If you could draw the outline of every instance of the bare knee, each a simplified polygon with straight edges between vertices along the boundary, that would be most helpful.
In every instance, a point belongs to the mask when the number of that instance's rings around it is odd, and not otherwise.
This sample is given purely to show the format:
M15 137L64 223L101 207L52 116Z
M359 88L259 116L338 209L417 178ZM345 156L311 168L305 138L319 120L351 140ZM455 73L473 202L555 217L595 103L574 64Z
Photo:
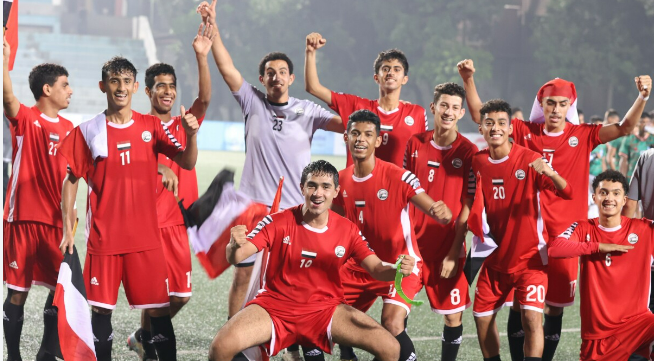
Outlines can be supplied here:
M403 332L405 328L404 322L404 318L396 314L394 315L382 315L381 323L383 327L391 333L391 335L396 336Z
M546 304L545 303L544 312L545 314L549 316L560 316L563 312L564 308L562 307L551 306Z
M528 310L523 310L522 315L522 322L525 333L533 333L539 330L542 330L542 315L540 312Z
M399 360L400 356L400 346L397 340L393 339L391 343L390 341L385 348L382 355L379 355L380 360L385 361L395 361Z
M459 313L451 314L444 315L444 322L447 327L457 327L461 325L462 323L462 314L460 311Z
M184 297L170 296L170 308L173 310L178 311L188 303L190 299L190 297Z
M19 306L23 306L26 302L27 296L28 296L28 292L17 291L15 290L10 290L11 294L10 295L9 300L11 304Z

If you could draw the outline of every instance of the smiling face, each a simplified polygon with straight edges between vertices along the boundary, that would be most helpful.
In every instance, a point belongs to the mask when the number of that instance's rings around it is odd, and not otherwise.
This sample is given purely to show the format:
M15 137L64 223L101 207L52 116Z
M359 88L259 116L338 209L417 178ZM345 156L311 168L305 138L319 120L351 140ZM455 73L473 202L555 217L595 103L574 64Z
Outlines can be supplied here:
M408 77L405 73L405 69L400 61L396 59L391 59L389 60L384 60L381 65L378 72L374 76L375 81L380 87L386 91L392 91L401 88L401 86L407 83Z
M455 129L458 120L462 118L465 113L465 110L462 105L463 100L460 96L445 94L441 94L437 101L430 104L430 109L434 117L434 122L435 128L446 130Z
M264 70L264 75L258 78L267 91L268 97L275 102L284 102L288 100L288 88L293 83L295 76L290 73L289 66L285 60L272 60L265 63Z
M145 90L150 100L152 107L160 114L170 113L176 98L176 80L174 76L170 74L161 74L154 77L154 84L151 89L146 86Z
M381 135L377 133L375 124L371 122L361 121L352 122L348 131L344 136L345 142L352 156L355 161L359 160L360 161L368 159L374 155L375 148L379 147L382 140Z
M116 111L122 109L131 107L131 99L133 95L138 89L138 82L135 81L133 72L124 71L121 73L113 73L107 76L105 80L99 83L101 91L107 95L108 108Z
M512 133L513 128L509 121L509 115L505 112L490 112L485 114L480 126L482 134L484 137L490 148L497 148L505 145L508 141L509 137Z
M305 200L305 208L310 218L316 218L322 215L331 208L333 200L338 194L340 187L335 186L333 177L331 174L323 173L310 173L307 177L306 181L301 186L301 190Z
M594 203L598 206L601 217L608 217L615 216L620 214L624 205L626 202L626 194L622 183L608 180L601 180L592 195Z

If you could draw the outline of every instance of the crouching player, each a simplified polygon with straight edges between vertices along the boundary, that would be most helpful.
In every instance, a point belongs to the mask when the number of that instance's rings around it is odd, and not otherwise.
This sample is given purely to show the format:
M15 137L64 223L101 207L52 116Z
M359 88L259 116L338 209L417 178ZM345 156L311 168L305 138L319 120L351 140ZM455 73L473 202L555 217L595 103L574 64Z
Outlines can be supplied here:
M393 267L383 263L368 246L356 225L330 210L332 202L339 192L338 171L327 161L317 161L309 164L302 173L300 187L306 203L266 217L248 234L245 226L233 227L230 243L227 247L227 259L234 265L267 246L270 250L265 286L260 294L232 318L219 330L212 343L209 358L214 361L229 361L239 352L253 346L261 345L269 355L275 355L281 350L293 344L313 344L330 354L334 343L349 345L367 350L376 356L376 360L397 361L399 357L399 344L389 332L367 315L345 304L339 269L351 257L377 279L389 281L395 279L396 271ZM414 257L406 256L402 259L401 272L405 275L410 275L415 265Z
M592 199L599 209L599 218L577 221L548 245L550 257L580 257L581 335L582 340L580 360L627 360L634 352L650 360L653 355L652 348L654 341L654 316L647 307L649 300L651 259L654 249L654 222L647 219L631 219L621 215L629 187L626 178L618 171L608 170L594 178Z

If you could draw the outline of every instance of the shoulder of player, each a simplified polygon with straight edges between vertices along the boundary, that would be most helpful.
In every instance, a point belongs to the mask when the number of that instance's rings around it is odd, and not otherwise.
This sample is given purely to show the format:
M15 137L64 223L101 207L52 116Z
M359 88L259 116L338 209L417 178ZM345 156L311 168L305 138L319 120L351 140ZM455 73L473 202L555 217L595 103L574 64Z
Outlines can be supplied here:
M401 103L400 102L401 106L408 108L406 109L412 113L414 112L419 115L425 116L426 109L421 106L421 105L410 103Z
M427 144L431 141L433 134L433 130L429 130L424 132L413 134L409 139L408 144L414 145L419 144Z
M458 133L457 141L455 141L455 144L458 143L457 148L462 150L469 154L471 157L479 151L478 147L470 140L463 135L462 133Z

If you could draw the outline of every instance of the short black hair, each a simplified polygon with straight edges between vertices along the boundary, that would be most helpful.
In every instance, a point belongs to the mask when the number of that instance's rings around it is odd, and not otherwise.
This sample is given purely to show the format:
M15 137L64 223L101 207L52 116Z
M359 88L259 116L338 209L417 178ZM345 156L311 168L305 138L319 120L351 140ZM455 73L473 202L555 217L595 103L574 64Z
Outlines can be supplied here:
M291 60L285 53L279 52L272 52L265 55L262 59L259 64L259 75L264 77L265 70L265 66L267 62L277 60L282 60L286 62L289 70L289 74L292 75L293 73L293 64Z
M652 114L645 111L643 111L640 118L643 119L641 118L646 118L653 119L653 118Z
M69 75L65 67L57 64L49 63L45 63L35 66L30 73L28 79L30 89L36 101L38 101L43 95L43 87L46 83L52 87L60 76L64 76L68 77Z
M598 121L603 123L604 119L598 115L594 115L590 117L590 122L593 123Z
M375 126L377 136L379 136L381 129L381 124L380 119L378 115L369 110L365 109L361 109L354 112L350 114L346 129L348 133L351 128L352 124L356 122L368 122L374 124Z
M519 107L513 107L511 110L510 116L513 118L513 115L518 112L522 112L522 109Z
M106 81L112 74L132 73L133 77L136 79L137 74L137 70L131 62L125 58L120 56L115 56L103 64L102 69L102 82Z
M578 115L583 115L584 114L582 110L579 108L577 108L577 111Z
M332 164L327 161L323 160L318 160L308 164L302 171L301 180L301 184L304 185L308 178L309 174L316 175L331 175L333 179L335 188L339 186L339 175L338 171Z
M620 118L620 114L614 109L611 108L607 110L605 115L606 119L613 116Z
M507 116L509 116L509 125L511 121L511 108L508 102L504 100L500 99L494 99L488 101L483 104L480 110L480 113L483 118L487 114L494 112L506 112Z
M435 86L434 91L434 96L433 100L435 104L440 97L440 96L444 94L452 96L459 96L462 100L462 105L465 103L466 93L463 87L455 83L451 82L446 82Z
M374 68L375 74L378 74L380 68L383 61L398 60L402 65L404 69L404 74L405 76L409 74L409 66L408 61L404 53L398 49L394 48L392 49L380 52L374 62Z
M170 65L165 63L157 63L152 65L146 69L145 76L145 85L151 90L155 83L155 77L159 75L165 74L172 75L174 79L173 82L176 86L176 76L174 68Z
M598 187L600 182L605 181L617 182L622 184L625 195L629 192L629 184L625 176L621 173L617 171L613 170L608 170L601 173L595 177L592 184L593 192L595 193Z

